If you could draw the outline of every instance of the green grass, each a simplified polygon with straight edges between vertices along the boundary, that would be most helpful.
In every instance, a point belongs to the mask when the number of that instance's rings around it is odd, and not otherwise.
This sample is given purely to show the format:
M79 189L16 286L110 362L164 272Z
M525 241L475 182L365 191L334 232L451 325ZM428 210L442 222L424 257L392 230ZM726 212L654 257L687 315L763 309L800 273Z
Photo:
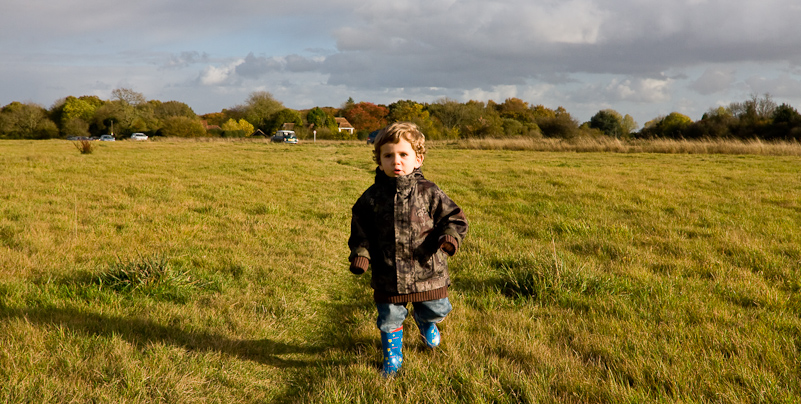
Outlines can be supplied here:
M46 141L0 141L0 381L0 402L405 402L582 403L586 402L789 403L801 400L801 163L794 156L551 152L460 149L448 143L432 143L423 171L465 209L472 228L462 250L451 260L453 313L442 324L443 345L436 353L425 350L412 321L406 321L405 360L401 376L389 381L380 377L381 352L368 276L353 277L347 269L350 206L373 179L371 153L363 143L322 142L288 146L257 142L100 142L92 154L81 154L70 141Z

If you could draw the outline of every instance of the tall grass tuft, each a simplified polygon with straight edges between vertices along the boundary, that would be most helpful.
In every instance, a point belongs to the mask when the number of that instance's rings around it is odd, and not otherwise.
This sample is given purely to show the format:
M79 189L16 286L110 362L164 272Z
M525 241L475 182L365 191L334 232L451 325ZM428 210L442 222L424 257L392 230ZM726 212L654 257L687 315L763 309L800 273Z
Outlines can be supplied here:
M79 150L81 154L89 154L93 153L94 149L94 145L91 141L87 140L81 140L73 143L78 150Z
M96 282L100 285L100 289L108 289L116 292L127 293L139 293L152 297L181 302L186 301L191 288L198 283L190 277L189 270L175 269L166 256L157 255L148 257L140 256L135 259L126 261L118 257L117 262L113 264L106 270L97 275Z
M567 294L592 295L601 292L609 292L611 288L611 281L606 277L595 274L583 264L566 263L565 257L558 253L555 245L552 245L553 250L550 258L544 255L537 255L530 253L525 256L513 258L499 263L498 268L503 286L502 291L504 295L516 299L531 299L542 302L550 302L565 298Z

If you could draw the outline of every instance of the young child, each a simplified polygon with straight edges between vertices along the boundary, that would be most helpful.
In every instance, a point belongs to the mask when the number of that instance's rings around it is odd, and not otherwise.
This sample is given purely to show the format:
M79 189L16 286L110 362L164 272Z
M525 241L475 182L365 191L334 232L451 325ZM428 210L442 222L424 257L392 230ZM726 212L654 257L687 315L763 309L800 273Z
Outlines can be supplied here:
M374 158L377 164L375 183L365 191L352 208L351 234L348 242L351 252L349 259L351 272L358 275L364 273L369 266L372 271L371 283L378 312L377 325L381 333L384 360L383 375L392 376L400 369L403 357L402 350L403 322L408 314L407 303L412 303L414 310L413 317L427 346L434 348L440 344L440 334L436 325L453 309L448 299L447 289L450 284L446 256L452 256L460 247L468 229L466 217L460 208L432 182L425 179L420 170L426 151L424 144L425 138L416 125L409 123L395 123L381 130L374 141Z

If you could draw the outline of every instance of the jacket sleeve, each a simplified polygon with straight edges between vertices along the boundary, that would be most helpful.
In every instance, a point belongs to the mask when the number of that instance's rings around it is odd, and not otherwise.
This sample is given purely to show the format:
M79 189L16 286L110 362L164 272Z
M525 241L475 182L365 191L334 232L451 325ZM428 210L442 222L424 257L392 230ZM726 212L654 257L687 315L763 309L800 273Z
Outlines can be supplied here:
M365 257L368 261L371 259L369 251L369 237L366 230L366 216L369 210L360 198L352 208L351 233L348 242L350 250L349 261L353 264L355 257Z
M468 232L468 222L464 213L460 207L454 202L442 191L437 188L436 193L436 205L432 212L440 243L446 240L451 243L455 242L453 253L447 251L449 255L453 255L461 247L462 243Z

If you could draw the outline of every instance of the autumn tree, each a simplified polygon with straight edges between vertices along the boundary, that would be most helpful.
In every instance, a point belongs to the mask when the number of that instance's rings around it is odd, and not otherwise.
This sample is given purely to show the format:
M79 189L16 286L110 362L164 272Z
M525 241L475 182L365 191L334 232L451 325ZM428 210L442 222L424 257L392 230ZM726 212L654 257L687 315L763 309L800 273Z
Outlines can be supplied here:
M210 113L204 114L200 116L203 120L206 120L207 124L212 125L222 126L226 122L231 119L237 120L237 118L227 116L224 109L223 111L219 112ZM238 119L243 119L243 117L239 117Z
M541 132L536 122L536 118L534 113L527 103L518 98L508 98L501 104L497 104L495 107L503 121L503 125L504 131L507 136L532 136L537 137L541 136Z
M254 133L255 127L244 119L236 120L230 119L221 126L224 137L240 137L249 136Z
M350 105L352 106L343 110L343 115L357 130L360 134L365 135L375 130L385 127L387 124L387 118L390 110L386 107L367 102L361 102Z

